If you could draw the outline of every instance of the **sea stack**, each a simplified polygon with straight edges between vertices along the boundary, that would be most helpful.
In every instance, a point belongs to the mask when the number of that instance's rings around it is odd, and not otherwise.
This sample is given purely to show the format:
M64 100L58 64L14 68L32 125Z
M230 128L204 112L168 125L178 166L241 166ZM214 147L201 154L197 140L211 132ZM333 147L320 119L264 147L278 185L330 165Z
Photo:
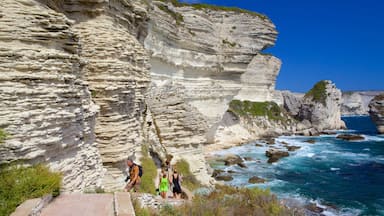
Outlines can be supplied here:
M369 113L373 122L376 124L378 131L380 134L384 134L384 94L379 94L381 95L378 95L372 99L369 105Z
M336 88L335 84L328 80L324 80L317 83L310 91L306 93L303 99L303 103L298 114L298 118L301 120L308 120L312 123L312 127L320 131L332 129L341 129L345 128L345 123L341 119L341 114L340 110L341 104L341 98L342 94L340 90Z

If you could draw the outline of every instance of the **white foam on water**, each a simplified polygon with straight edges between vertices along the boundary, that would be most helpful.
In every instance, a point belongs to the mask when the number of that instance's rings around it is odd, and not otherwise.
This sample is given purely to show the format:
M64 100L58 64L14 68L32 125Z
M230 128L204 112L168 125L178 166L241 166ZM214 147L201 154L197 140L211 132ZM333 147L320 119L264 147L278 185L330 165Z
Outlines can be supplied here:
M364 148L363 151L370 151L370 148Z
M341 169L339 168L335 168L331 167L330 170L333 171L339 171Z
M364 141L368 141L379 142L384 141L384 137L376 136L364 135L365 139Z

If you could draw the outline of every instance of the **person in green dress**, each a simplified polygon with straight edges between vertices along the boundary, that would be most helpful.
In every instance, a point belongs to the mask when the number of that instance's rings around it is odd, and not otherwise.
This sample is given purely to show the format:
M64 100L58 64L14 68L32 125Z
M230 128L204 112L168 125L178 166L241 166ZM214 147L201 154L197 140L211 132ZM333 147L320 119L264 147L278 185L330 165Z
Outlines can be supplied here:
M169 182L166 174L163 174L162 178L160 178L159 186L159 190L160 194L163 199L166 199L167 194L169 187L168 188Z

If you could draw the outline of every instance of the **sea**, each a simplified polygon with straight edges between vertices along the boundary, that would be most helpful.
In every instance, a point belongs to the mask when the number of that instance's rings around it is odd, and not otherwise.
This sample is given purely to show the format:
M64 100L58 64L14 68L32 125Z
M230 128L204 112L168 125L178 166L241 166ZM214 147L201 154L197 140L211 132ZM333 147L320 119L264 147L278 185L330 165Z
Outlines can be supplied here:
M222 156L230 154L236 154L242 157L249 157L253 160L244 162L248 168L241 168L237 165L231 166L226 166L217 163L214 168L236 172L232 175L234 180L227 183L234 186L268 188L288 205L315 205L324 209L320 215L384 215L384 136L378 135L375 126L369 117L343 117L349 130L337 131L335 135L322 135L317 137L285 136L277 138L275 146L283 148L282 143L302 147L298 150L290 153L289 157L284 158L273 164L268 164L265 152L271 146L261 142L252 142L248 144L219 151L212 153L218 156ZM344 133L361 134L366 138L362 141L344 141L336 138L337 134ZM254 176L262 177L268 181L262 184L249 184L248 179ZM306 143L308 139L316 140L315 144ZM262 144L262 147L254 145L257 143ZM308 215L317 215L313 212Z

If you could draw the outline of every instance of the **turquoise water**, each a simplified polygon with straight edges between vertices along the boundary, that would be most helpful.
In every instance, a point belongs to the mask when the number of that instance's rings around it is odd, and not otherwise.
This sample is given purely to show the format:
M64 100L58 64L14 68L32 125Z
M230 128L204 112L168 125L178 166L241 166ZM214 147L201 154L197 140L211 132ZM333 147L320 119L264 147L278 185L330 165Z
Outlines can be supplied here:
M253 176L257 176L267 179L268 183L256 185L260 187L269 188L281 198L290 201L304 205L311 202L327 209L322 215L384 215L384 136L378 136L374 126L368 117L349 117L344 119L351 133L365 134L365 141L349 142L336 139L334 135L315 137L279 137L275 146L279 148L279 143L283 141L296 146L301 146L301 150L291 153L290 157L285 158L274 164L266 164L267 159L264 154L268 147L256 147L254 143L217 152L220 155L232 153L245 157L251 157L255 160L246 162L248 169L242 169L237 166L226 167L222 166L218 168L236 171L233 181L228 184L239 186L254 187L255 185L248 184L248 179ZM309 139L315 139L317 144L311 144L304 142Z

